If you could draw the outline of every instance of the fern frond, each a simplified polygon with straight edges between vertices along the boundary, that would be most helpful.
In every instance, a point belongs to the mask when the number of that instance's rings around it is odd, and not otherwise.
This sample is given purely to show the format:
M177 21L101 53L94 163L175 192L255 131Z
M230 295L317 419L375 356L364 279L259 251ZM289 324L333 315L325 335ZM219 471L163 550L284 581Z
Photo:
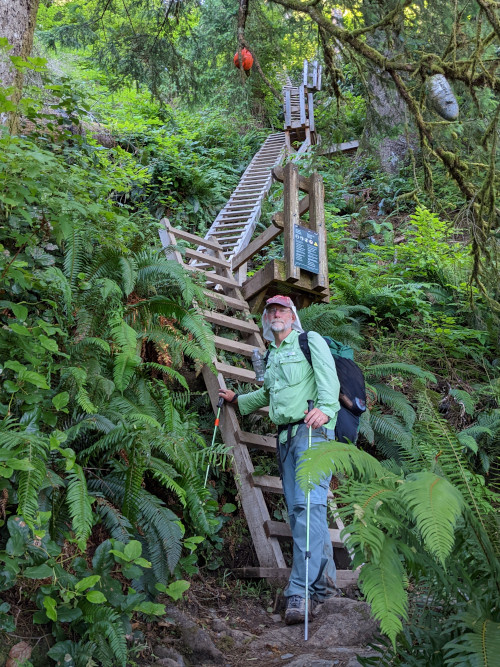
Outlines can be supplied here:
M458 619L463 627L472 630L447 643L443 648L445 656L445 664L455 666L494 667L498 664L498 659L500 655L500 623L484 617L475 618L472 614L465 613Z
M143 364L143 368L152 368L159 371L164 374L172 378L178 382L183 387L188 390L189 388L185 377L171 367L161 364L153 362L147 362Z
M70 283L62 271L58 268L54 266L49 266L44 273L44 279L61 295L64 306L64 310L68 315L70 313L73 299L72 294L71 285Z
M475 402L469 393L463 390L455 389L450 389L449 393L455 400L458 404L462 405L467 415L473 415L475 410Z
M312 485L317 484L325 475L341 472L349 476L364 477L379 477L385 472L379 462L369 454L356 448L354 445L329 441L308 450L302 455L297 477L302 488L306 488L309 480Z
M430 472L422 472L410 475L400 489L400 493L406 506L415 520L425 544L429 550L443 565L453 546L457 521L462 512L464 503L460 492L446 480Z
M71 285L75 284L78 274L83 271L85 266L84 247L83 240L80 233L74 226L71 232L65 241L64 266L64 273Z
M124 626L121 618L115 610L108 606L105 607L85 602L80 603L86 621L88 621L86 636L97 644L98 652L98 656L103 665L111 667L118 665L121 667L126 667L127 659L127 645ZM109 651L107 646L103 645L103 637L109 646Z
M174 492L177 496L184 507L186 506L186 494L184 490L174 479L180 477L180 474L174 468L164 461L162 459L152 456L149 462L148 470L151 472L152 476L160 482L162 486Z
M371 611L375 618L379 620L382 632L388 636L395 648L395 638L402 629L401 619L407 620L407 594L403 586L404 578L404 571L396 545L393 539L385 536L378 560L364 565L361 569L359 577L359 584L362 591L371 607Z
M366 439L370 444L374 444L375 436L374 432L370 424L370 411L368 410L361 415L359 425L359 434L366 438Z
M139 521L144 528L147 545L147 552L145 556L151 563L154 574L161 583L166 583L180 557L182 545L181 541L182 533L177 516L167 508L163 504L158 498L142 490L138 503Z
M374 383L372 386L375 390L379 401L393 410L402 417L406 425L410 429L412 429L416 416L415 411L404 394L382 383Z
M41 438L35 435L24 432L23 435L22 447L19 452L19 458L26 459L30 465L30 469L25 471L19 471L18 476L18 487L17 491L18 501L17 513L24 518L27 523L34 523L38 512L39 496L40 489L47 472L46 464L48 449L48 442Z
M377 441L377 435L380 434L384 437L388 438L408 450L412 448L412 433L393 415L382 414L375 409L370 410L370 425L375 433L375 441Z
M379 378L390 375L397 375L415 377L427 380L432 383L436 382L435 376L431 373L422 369L418 366L412 364L400 363L388 363L384 364L379 364L370 366L365 369L365 374L368 379L373 378Z
M144 450L145 441L135 438L128 452L128 462L125 480L124 498L122 508L123 515L133 523L137 513L137 506L139 498L139 494L143 479L144 471L146 466L147 454Z
M87 487L86 479L82 469L79 465L75 464L71 472L69 472L67 477L68 481L66 500L72 521L72 526L76 536L80 543L82 550L84 550L86 541L90 535L93 523L93 516L91 502Z
M97 409L91 401L86 386L87 378L87 374L84 369L72 366L69 366L64 368L61 374L61 379L68 381L73 388L76 388L76 401L81 408L85 412L89 414L96 413Z
M137 523L141 526L144 536L141 540L145 546L143 556L152 563L152 568L157 581L166 584L180 557L182 545L181 541L182 533L177 516L167 508L161 500L144 489L140 489L137 505ZM103 478L90 480L89 485L93 490L97 490L114 504L122 506L124 495L124 472L110 474Z
M110 502L99 494L93 494L96 498L94 506L94 511L98 514L109 533L113 538L125 543L129 541L131 535L133 530L131 524L125 516Z

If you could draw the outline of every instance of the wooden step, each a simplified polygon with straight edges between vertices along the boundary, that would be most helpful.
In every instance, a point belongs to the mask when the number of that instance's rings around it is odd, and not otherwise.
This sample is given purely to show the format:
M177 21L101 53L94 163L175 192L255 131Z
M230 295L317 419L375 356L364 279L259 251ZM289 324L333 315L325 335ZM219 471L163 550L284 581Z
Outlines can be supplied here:
M292 535L289 523L287 523L280 521L267 520L264 524L264 529L268 537L277 537L283 539L292 539ZM340 548L345 547L340 537L340 530L336 529L329 529L330 536L333 547Z
M196 272L202 274L206 277L207 281L216 284L228 287L232 287L239 288L239 283L233 279L224 277L219 275L214 272L203 270L205 269L200 269L193 265L188 264L184 266L190 271Z
M240 382L246 382L255 383L255 372L250 370L233 366L216 361L215 366L216 370L225 378L230 378L236 380Z
M273 493L278 493L282 494L283 490L282 483L279 477L264 475L261 476L251 475L250 480L253 486L257 487L265 491Z
M234 234L229 236L226 236L226 234L231 234L231 230L229 230L225 232L223 231L213 233L215 234L220 241L219 241L222 247L224 246L224 241L227 244L228 241L238 240L241 238L241 234L237 235Z
M216 250L220 250L220 246L215 239L208 239L199 237L182 230L172 227L169 231L177 238L190 242L199 246L203 246L210 249Z
M280 581L286 581L290 577L291 568L277 568L255 567L245 567L243 568L236 568L232 570L235 575L244 578L261 578L272 579ZM357 585L359 574L359 570L337 570L336 575L336 584L337 588L341 589Z
M265 491L273 493L283 493L282 483L279 477L265 475L259 476L251 475L251 481L253 485ZM330 489L327 495L328 499L333 498L333 495Z
M209 254L189 249L185 249L185 254L187 258L198 260L208 265L223 268L230 268L230 263L226 261Z
M232 308L239 311L243 311L248 310L248 304L246 301L242 301L233 297L230 297L222 293L207 289L203 290L204 294L213 299L217 307L220 309Z
M220 229L224 229L229 228L233 229L233 231L239 228L241 228L245 229L246 226L244 221L235 222L231 222L221 221L219 225L219 222L215 227L215 231L218 231Z
M247 357L251 357L252 353L256 346L252 345L246 344L239 340L233 340L219 336L214 336L213 339L216 348L243 355Z
M244 444L248 447L252 447L264 451L276 453L276 437L256 434L250 432L240 431L237 435L238 441L242 444Z
M224 315L220 313L211 311L204 311L203 314L207 321L217 325L251 334L252 333L258 333L259 329L253 320L243 320L233 317Z

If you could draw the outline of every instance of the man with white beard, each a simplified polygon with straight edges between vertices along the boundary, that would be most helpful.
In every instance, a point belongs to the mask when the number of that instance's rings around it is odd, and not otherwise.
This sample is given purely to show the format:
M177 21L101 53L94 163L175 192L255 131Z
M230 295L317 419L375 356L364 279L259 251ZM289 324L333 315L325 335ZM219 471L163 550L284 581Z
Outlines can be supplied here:
M310 610L335 590L335 567L327 520L327 496L331 474L310 490L310 547L306 554L306 496L297 482L296 471L300 457L308 447L309 429L311 429L312 447L326 440L335 440L334 430L339 404L339 384L333 359L326 341L317 332L308 332L308 339L312 364L307 361L299 346L299 333L303 332L295 306L289 297L278 295L267 300L262 320L264 338L271 341L263 386L256 391L240 395L228 389L221 389L218 394L228 402L237 404L243 416L269 404L271 420L278 426L278 460L293 539L293 562L291 574L284 594L287 599L285 622L291 624L303 622L305 618L306 578L306 557L309 561L309 592L311 596ZM314 401L314 408L307 412L307 400Z

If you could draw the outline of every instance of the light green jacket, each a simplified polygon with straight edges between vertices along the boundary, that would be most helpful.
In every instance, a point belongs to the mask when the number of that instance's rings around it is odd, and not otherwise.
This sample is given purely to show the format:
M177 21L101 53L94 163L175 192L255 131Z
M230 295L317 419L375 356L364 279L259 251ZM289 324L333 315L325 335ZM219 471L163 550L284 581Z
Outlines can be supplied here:
M297 331L292 330L278 347L272 341L263 386L257 390L238 397L238 406L241 414L245 415L265 406L270 405L270 419L277 425L282 425L303 420L307 409L307 400L312 399L315 406L330 417L328 428L334 430L337 412L340 408L339 399L339 391L340 387L333 358L325 340L317 332L309 332L308 339L312 362L311 366L300 349ZM281 434L286 440L286 431Z

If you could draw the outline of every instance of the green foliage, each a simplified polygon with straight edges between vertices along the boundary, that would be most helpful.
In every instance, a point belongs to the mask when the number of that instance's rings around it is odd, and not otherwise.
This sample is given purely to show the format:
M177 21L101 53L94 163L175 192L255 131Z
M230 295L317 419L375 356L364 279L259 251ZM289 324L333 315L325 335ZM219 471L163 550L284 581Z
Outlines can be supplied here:
M133 614L151 618L164 613L164 607L145 597L155 595L155 583L175 585L186 528L194 527L203 536L217 529L217 505L202 483L207 456L205 443L197 431L197 417L189 409L189 393L179 400L175 384L188 389L181 370L184 365L211 364L214 351L211 332L193 302L204 308L208 304L201 287L176 263L150 244L151 234L137 231L151 219L142 209L116 205L117 195L127 193L129 176L138 183L143 167L126 162L124 169L88 141L63 132L47 143L48 118L29 100L19 104L43 129L29 137L1 136L0 187L0 281L2 289L0 343L6 361L1 365L0 410L0 482L7 521L2 523L2 591L21 585L27 577L35 582L28 593L37 608L33 621L46 624L57 640L49 655L55 660L70 655L74 664L126 665L128 657L127 636ZM97 547L91 569L82 557L96 525L110 537ZM0 622L4 629L14 631L15 623L7 603L1 605ZM70 85L49 88L59 96L54 108L69 104ZM195 570L194 548L186 535L186 567ZM115 574L132 582L126 594ZM143 487L154 477L156 496ZM183 591L181 583L172 589L179 598ZM8 110L5 96L0 99L0 110ZM214 464L222 448L211 453ZM70 548L71 558L62 555Z

